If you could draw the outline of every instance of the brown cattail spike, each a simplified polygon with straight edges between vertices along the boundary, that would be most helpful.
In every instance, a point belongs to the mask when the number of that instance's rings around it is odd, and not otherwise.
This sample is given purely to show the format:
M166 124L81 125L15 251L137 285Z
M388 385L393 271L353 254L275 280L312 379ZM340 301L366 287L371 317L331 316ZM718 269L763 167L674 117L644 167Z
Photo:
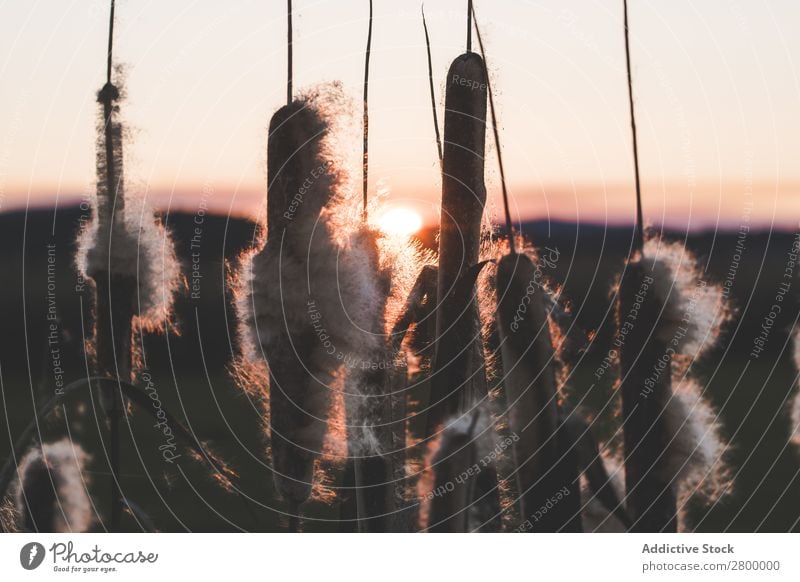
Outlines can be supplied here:
M484 167L487 103L485 69L481 56L475 52L459 55L448 70L444 126L442 187L437 291L438 305L436 311L436 340L433 358L427 435L435 434L439 424L449 416L464 413L475 399L486 396L485 365L480 339L478 310L472 287L477 279L477 273L471 281L464 277L479 261L482 219L486 198ZM459 300L460 291L466 291L466 300L462 305Z

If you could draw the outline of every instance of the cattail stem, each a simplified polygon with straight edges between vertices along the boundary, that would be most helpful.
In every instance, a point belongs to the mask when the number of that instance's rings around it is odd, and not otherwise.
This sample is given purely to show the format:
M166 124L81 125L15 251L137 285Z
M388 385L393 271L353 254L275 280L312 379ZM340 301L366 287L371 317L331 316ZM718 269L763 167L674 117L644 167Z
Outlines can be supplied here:
M118 477L120 473L120 458L121 454L120 439L120 414L113 413L110 417L110 465L112 477L111 496L111 512L110 516L111 530L115 532L120 530L123 506L122 501L122 493Z
M293 41L292 36L293 32L292 19L292 0L287 0L287 105L291 105L293 98Z
M629 35L628 8L627 0L623 0L624 12L624 30L628 93L631 124L633 156L634 160L636 198L636 210L637 214L636 219L634 249L640 253L643 253L644 247L644 230L638 154L638 146L632 80Z
M500 142L498 125L492 90L484 46L476 17L475 20L475 27L483 60L492 124L493 135L495 143L501 181L501 185L506 224L509 238L509 247L512 254L516 252L513 227L510 211L509 200L505 176L501 145ZM470 9L473 10L472 5L470 1Z
M113 42L113 34L115 14L115 0L111 0L110 6L109 29L108 41L107 60L107 83L111 83L112 66L113 62L112 60Z
M473 10L473 0L468 0L467 15L467 25L466 48L466 52L472 52L472 18L474 13Z
M362 170L363 182L362 186L363 202L363 221L367 222L368 188L368 173L369 113L368 103L369 81L369 71L371 51L373 16L373 2L370 0L369 5L369 17L368 34L366 47L363 94L363 163Z
M99 273L95 281L96 289L97 310L95 335L100 373L126 381L130 381L131 361L131 319L133 315L133 296L131 291L136 282L112 274L111 265L106 265L106 271ZM107 61L107 82L100 95L103 107L106 192L106 201L100 201L100 211L106 214L98 219L108 225L109 240L97 242L111 247L116 215L124 210L124 197L122 193L122 174L116 163L121 163L121 129L114 122L114 102L118 96L118 90L111 84L115 0L111 0L110 10ZM122 515L122 496L119 480L119 469L121 460L120 422L123 411L123 401L119 391L109 387L107 391L110 440L109 446L110 466L112 476L111 493L110 527L112 531L119 531ZM118 327L116 335L113 330L115 323ZM125 228L121 223L117 228ZM116 295L116 303L111 299Z
M426 43L428 68L431 103L436 141L440 167L441 171L443 160L442 145L437 111L434 84L434 80L430 40L423 5L422 8L422 17Z

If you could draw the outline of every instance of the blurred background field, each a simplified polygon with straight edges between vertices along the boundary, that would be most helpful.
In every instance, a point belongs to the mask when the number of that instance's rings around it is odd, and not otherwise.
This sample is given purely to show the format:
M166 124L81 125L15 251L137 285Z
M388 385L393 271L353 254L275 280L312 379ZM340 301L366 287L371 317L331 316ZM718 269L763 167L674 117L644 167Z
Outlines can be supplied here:
M259 229L249 220L204 215L197 259L191 257L196 215L179 213L160 217L172 233L185 276L190 279L193 270L200 272L199 297L191 297L191 279L176 302L175 329L163 336L145 336L142 354L161 402L234 468L243 497L223 491L212 479L208 465L191 460L186 451L173 465L164 461L158 447L165 441L149 415L130 415L123 446L132 453L123 455L123 491L149 514L159 529L166 531L282 530L286 526L280 502L275 501L258 406L234 385L227 370L237 346L235 319L226 278L239 253L252 244ZM738 310L715 351L692 366L693 373L706 387L722 417L723 431L732 444L731 465L735 475L734 492L710 509L698 505L690 510L699 531L800 531L800 454L790 439L788 404L796 389L797 372L792 362L789 333L798 316L797 297L800 285L795 281L759 358L750 357L754 341L774 299L796 235L782 231L754 231L739 239L736 232L667 233L672 240L684 241L707 267L708 281L723 282L729 275L738 239L745 248L732 280L731 294ZM65 383L86 376L88 367L82 351L92 294L76 292L75 235L83 211L71 207L0 214L0 363L2 374L2 407L0 456L7 457L11 442L33 417L34 405L53 395L56 389L51 348L58 348ZM574 318L574 340L582 347L577 365L570 371L568 397L594 418L597 437L606 440L614 430L609 420L617 412L612 373L595 378L595 372L609 350L613 328L613 287L631 244L632 229L590 224L530 222L522 230L538 245L559 250L559 262L547 274ZM48 440L67 435L81 442L94 459L89 466L94 503L99 512L107 507L111 483L102 435L106 434L96 395L83 392L40 429ZM336 531L336 513L318 502L305 511L305 531ZM55 306L58 319L57 340L49 345L48 307ZM48 297L48 255L55 258L54 300ZM436 233L425 229L418 237L432 246Z

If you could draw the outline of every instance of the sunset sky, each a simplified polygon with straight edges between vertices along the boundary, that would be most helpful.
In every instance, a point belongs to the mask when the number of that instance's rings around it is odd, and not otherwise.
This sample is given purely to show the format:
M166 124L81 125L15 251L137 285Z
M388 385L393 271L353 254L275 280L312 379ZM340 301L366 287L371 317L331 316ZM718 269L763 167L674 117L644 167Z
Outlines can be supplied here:
M795 0L630 0L633 69L637 106L646 221L690 228L737 227L742 221L797 229L800 213L800 4ZM285 101L285 1L254 0L165 2L118 0L115 60L126 68L124 118L130 127L128 179L161 209L196 209L202 198L215 211L257 216L264 204L266 184L266 130L271 114ZM516 217L621 223L633 219L634 203L622 22L622 0L475 0L475 6L487 45L487 57L496 93L508 179ZM69 203L93 189L96 92L104 82L108 3L104 0L5 0L0 7L0 210ZM435 220L440 182L430 107L424 38L418 1L376 0L370 89L371 190L386 192L385 204L412 209L429 221ZM357 130L368 13L368 0L295 0L295 85L300 89L339 79L353 100L353 127ZM443 108L445 75L450 61L465 49L465 0L430 0L426 3L440 116ZM499 188L493 146L486 155L491 216L499 216ZM355 130L340 145L351 157L361 147Z

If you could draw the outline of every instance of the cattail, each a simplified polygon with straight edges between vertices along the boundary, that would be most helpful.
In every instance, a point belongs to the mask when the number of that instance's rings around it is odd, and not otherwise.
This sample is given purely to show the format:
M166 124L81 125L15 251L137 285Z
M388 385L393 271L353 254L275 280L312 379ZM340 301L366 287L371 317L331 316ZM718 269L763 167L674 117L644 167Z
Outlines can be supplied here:
M673 388L673 365L699 357L702 351L715 344L721 326L730 314L720 288L706 284L694 256L678 244L666 244L656 238L645 242L630 48L627 0L623 0L626 67L636 193L636 222L633 257L626 265L618 290L617 315L618 335L625 340L618 354L620 363L627 503L635 532L675 532L678 527L680 489L692 479L686 473L700 467L702 483L710 483L710 495L717 496L729 488L719 485L724 479L723 444L713 412L698 390L684 378ZM707 479L709 473L718 477Z
M30 450L21 461L18 468L19 481L16 487L15 497L17 513L20 517L20 529L29 532L48 532L71 533L88 531L93 523L93 507L87 491L89 480L84 468L90 457L79 445L67 439L52 443L45 443Z
M581 451L581 465L586 467L581 487L581 512L584 531L589 532L621 533L628 531L631 522L624 507L625 488L624 483L624 472L621 461L612 456L604 455L597 451L593 454L590 465L585 465L586 460Z
M563 419L564 433L567 437L561 451L575 449L579 468L584 478L581 490L581 507L582 519L585 531L623 531L631 525L623 504L624 488L618 475L622 473L618 468L610 475L606 468L606 461L600 452L599 447L592 434L590 426L576 411L570 411Z
M353 466L358 522L360 531L387 531L395 503L395 464L403 465L403 459L398 457L404 447L404 418L394 418L392 389L395 373L392 352L386 330L387 301L391 286L391 270L381 265L378 233L366 225L361 225L350 239L350 243L342 252L339 262L339 289L348 322L342 322L339 332L348 355L346 364L345 401L348 429L348 447Z
M316 462L321 456L331 412L331 396L335 385L343 378L343 389L355 398L381 387L348 369L379 360L388 343L383 325L389 273L378 264L375 233L366 227L355 228L349 236L334 216L348 200L342 192L347 177L333 157L329 141L333 117L341 116L342 93L338 85L304 95L276 112L269 127L268 159L267 242L245 266L248 295L239 299L244 344L251 357L267 357L270 383L271 450L278 492L293 506L301 505L311 494ZM370 443L375 434L375 419L360 419L358 443ZM373 403L359 410L371 417Z
M503 369L503 381L509 413L509 430L515 438L514 451L517 467L516 477L521 498L521 515L526 531L581 531L581 526L578 496L567 494L555 504L552 499L560 492L575 490L578 477L576 450L563 446L568 440L559 417L557 401L556 362L542 288L538 288L534 264L527 255L514 253L503 257L497 267L498 321Z
M420 483L420 494L422 501L422 509L420 513L420 527L426 531L435 532L466 532L479 527L485 519L485 512L481 512L481 506L486 503L486 497L475 503L476 485L482 471L494 468L487 454L492 448L491 437L492 429L489 423L489 414L482 408L475 408L472 412L448 421L445 427L433 442L426 463L426 479Z
M120 118L119 104L122 94L119 87L112 83L114 10L115 4L112 0L110 10L106 83L96 96L101 109L97 125L97 196L93 226L80 234L76 261L78 270L95 285L94 331L93 346L96 357L97 375L129 382L133 371L135 350L131 339L134 331L161 329L169 323L173 295L179 285L179 270L171 241L162 228L154 223L144 204L126 195L124 186L123 147L124 130ZM110 519L112 530L119 527L122 508L118 479L120 458L120 422L123 412L123 400L119 390L107 387L101 394L101 400L107 412L110 428L110 455L112 479L111 513Z
M654 295L655 277L664 277L664 272L652 273L642 261L634 261L627 264L620 284L617 311L617 329L621 331L624 326L629 326L620 353L621 394L622 398L627 502L634 522L632 530L644 532L677 532L677 509L675 493L672 487L672 477L663 467L662 454L668 444L663 405L671 396L671 359L666 353L668 339L657 328L662 306ZM669 285L669 279L657 282L663 287ZM635 323L626 321L635 317Z
M427 321L429 329L434 320L430 317L436 304L436 283L438 275L436 266L428 265L421 269L407 298L401 314L397 319L392 330L392 344L395 351L399 351L403 342L411 328ZM430 329L428 334L417 334L416 347L415 351L422 351L429 341L435 330Z
M477 306L471 297L465 306L455 304L454 297L459 281L471 266L478 262L481 237L481 227L486 195L484 180L484 160L487 98L485 68L480 55L470 52L457 57L448 71L444 128L442 204L439 245L438 292L439 305L436 314L436 343L431 381L431 392L428 413L428 436L432 435L445 417L462 412L476 399L487 395Z
M696 387L685 379L673 381L674 369L687 360L694 360L715 343L722 325L729 318L729 311L719 287L705 283L691 253L677 244L667 244L655 239L646 242L642 256L628 263L619 286L616 325L625 339L620 351L620 363L627 500L635 532L678 531L678 490L689 481L687 471L701 470L700 481L710 484L712 495L724 490L724 442L720 437L715 415Z
M403 465L404 426L402 417L393 426L394 415L397 410L392 393L394 371L389 339L386 333L387 304L392 286L391 266L382 266L380 234L368 224L369 183L369 76L373 21L373 4L370 0L364 71L362 113L362 222L351 235L340 256L337 281L342 305L351 329L339 330L348 353L346 359L345 404L347 428L348 460L346 481L352 482L354 494L343 502L355 502L358 531L390 531L396 498L395 483L396 469Z
M333 343L322 322L326 306L320 306L315 295L324 281L335 281L336 248L329 223L321 213L336 194L339 178L322 145L329 126L322 109L313 96L296 100L275 112L270 123L268 145L267 243L253 258L249 268L250 295L243 316L251 344L260 347L269 365L269 398L271 425L271 448L276 485L281 495L293 506L301 504L310 496L315 462L321 451L327 425L331 386L338 366L337 360L325 351Z

